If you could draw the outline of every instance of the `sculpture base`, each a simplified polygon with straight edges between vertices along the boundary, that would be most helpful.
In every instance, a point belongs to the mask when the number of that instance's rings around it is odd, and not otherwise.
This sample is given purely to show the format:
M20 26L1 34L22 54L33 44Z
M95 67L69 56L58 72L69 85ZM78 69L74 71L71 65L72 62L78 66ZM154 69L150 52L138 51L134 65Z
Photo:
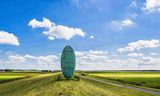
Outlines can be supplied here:
M80 77L78 76L72 76L72 77L68 79L66 78L61 74L60 77L59 75L57 80L59 81L68 80L79 81L80 79Z

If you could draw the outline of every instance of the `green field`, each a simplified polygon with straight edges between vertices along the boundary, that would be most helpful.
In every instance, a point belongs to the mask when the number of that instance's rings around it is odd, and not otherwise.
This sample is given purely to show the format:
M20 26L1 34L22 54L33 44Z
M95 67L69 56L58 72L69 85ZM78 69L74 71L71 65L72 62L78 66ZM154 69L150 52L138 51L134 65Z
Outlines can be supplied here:
M0 73L0 83L8 82L11 81L20 79L25 78L32 77L32 76L40 74L41 73L33 72L3 72L5 73Z
M1 77L6 76L10 76L7 78L10 78L12 74L12 76L30 76L26 78L16 77L17 78L22 78L20 79L11 81L3 83L0 83L0 96L159 96L157 95L153 95L146 93L141 92L125 88L123 88L111 85L93 81L92 80L82 79L81 77L80 81L70 80L60 80L59 82L58 78L60 74L61 73L0 73L0 75Z
M96 72L98 73L94 72L93 73L91 72L89 73L88 74L88 75L94 77L105 80L110 80L117 81L122 83L135 85L140 86L146 87L148 88L152 88L160 90L160 72Z

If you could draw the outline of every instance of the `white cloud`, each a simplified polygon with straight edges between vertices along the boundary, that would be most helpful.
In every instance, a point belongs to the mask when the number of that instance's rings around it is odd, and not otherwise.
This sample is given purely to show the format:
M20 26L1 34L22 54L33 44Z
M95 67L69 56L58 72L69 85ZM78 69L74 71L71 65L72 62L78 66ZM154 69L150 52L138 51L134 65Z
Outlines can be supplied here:
M77 61L77 65L76 69L80 70L78 69L84 70L89 69L87 70L92 70L97 68L97 69L101 68L104 64L104 60L108 58L108 52L106 51L90 50L88 51L77 51L75 52L77 60L75 61Z
M157 53L152 52L148 55L155 56L160 55Z
M111 28L114 30L120 30L128 28L131 28L135 26L135 23L131 20L129 19L125 19L121 21L114 21L116 20L112 21L111 21L110 25L111 23Z
M25 58L19 55L15 54L10 54L8 57L8 63L14 64L16 63L20 64L18 63L23 63L27 60Z
M75 36L79 36L84 37L86 33L84 32L79 28L72 28L67 26L61 25L57 25L53 22L52 22L48 19L47 18L43 18L43 19L42 23L41 21L37 21L36 19L32 19L29 23L28 25L32 27L33 28L43 28L46 30L42 33L47 36L49 40L62 39L70 40L71 38Z
M145 48L155 48L160 46L160 40L153 39L151 40L137 40L139 41L129 43L127 47L121 48L118 49L118 51L122 53L125 52L131 51L138 50Z
M29 24L27 25L32 26L32 28L49 28L50 29L53 25L54 27L55 23L53 23L48 19L43 17L43 21L42 22L40 21L35 20L37 19L32 19L29 23Z
M147 56L146 57L142 57L141 61L143 61L143 64L160 64L160 58L158 57L154 58L156 57Z
M87 60L93 60L104 59L108 57L106 55L109 53L105 51L104 51L90 50L89 51L85 51L81 52L77 51L75 53L79 60L80 61ZM89 61L89 62L90 62L91 61Z
M141 53L129 53L128 56L133 57L140 57L144 55Z
M44 31L43 34L44 34L49 37L47 38L51 40L58 39L64 39L68 40L77 35L84 37L85 35L85 34L81 29L77 28L70 28L66 26L65 26L60 25L56 26L52 28L48 31Z
M139 68L136 66L140 65L142 67L139 69L148 69L152 70L153 69L158 70L160 67L160 57L158 56L154 57L150 56L142 56L142 53L135 53L137 54L135 55L140 57L136 58L132 58L134 54L131 55L124 58L123 59L123 55L117 55L109 53L106 51L94 50L91 50L87 51L75 51L76 57L76 70L136 70ZM6 56L4 56L8 58L6 59L0 59L0 64L2 64L1 68L5 68L22 69L29 69L46 70L56 70L60 69L60 56L58 55L47 55L43 56L25 55L21 55L11 52L7 52ZM141 56L139 55L141 54Z
M55 55L38 56L29 55L20 55L13 53L15 54L11 54L8 56L8 60L5 62L14 66L14 68L30 69L35 69L46 70L50 69L51 70L56 70L60 69L60 65L59 58Z
M146 0L146 3L145 1L143 9L147 10L151 12L156 11L160 11L160 0Z
M90 39L94 39L94 36L92 35L88 38Z
M24 57L27 59L32 59L37 61L39 65L40 64L44 65L47 64L51 64L56 63L54 62L58 60L58 57L55 55L39 56L25 55Z
M19 46L20 44L17 38L14 34L3 31L0 31L0 44L7 44Z
M160 58L158 57L156 58L144 56L142 53L133 53L129 55L131 56L126 58L120 58L122 57L121 55L117 56L113 56L107 52L105 51L101 51L91 50L89 51L78 51L74 52L76 53L77 62L76 65L76 69L81 70L136 70L139 68L136 66L141 66L141 69L151 69L149 70L156 69L156 71L159 67L156 66L159 64L160 64ZM139 58L130 58L130 57L134 57L136 56ZM148 68L149 65L153 65L152 66Z

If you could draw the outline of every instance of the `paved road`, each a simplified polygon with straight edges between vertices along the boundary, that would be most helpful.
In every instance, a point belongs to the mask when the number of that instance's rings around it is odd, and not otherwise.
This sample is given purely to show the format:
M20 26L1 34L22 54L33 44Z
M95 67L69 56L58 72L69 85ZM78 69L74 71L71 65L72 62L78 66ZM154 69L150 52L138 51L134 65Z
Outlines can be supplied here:
M95 81L98 82L102 82L103 83L112 85L120 87L127 88L139 91L144 92L150 93L151 94L160 95L160 91L156 91L142 88L130 86L122 85L123 84L118 84L114 83L101 80L96 79L83 76L79 76L82 78Z

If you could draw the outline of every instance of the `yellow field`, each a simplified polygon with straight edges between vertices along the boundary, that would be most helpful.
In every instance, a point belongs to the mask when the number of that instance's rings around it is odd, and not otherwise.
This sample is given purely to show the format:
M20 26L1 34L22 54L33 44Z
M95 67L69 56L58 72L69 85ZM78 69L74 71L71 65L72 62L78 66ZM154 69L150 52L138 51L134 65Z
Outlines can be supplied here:
M16 78L25 77L23 76L0 76L0 80L3 79L9 79Z
M160 74L105 74L101 73L103 74L89 74L90 76L94 76L107 77L145 77L143 78L147 77L145 78L151 78L160 77Z
M160 72L101 72L103 73L97 72L97 73L95 72L93 73L89 73L88 75L92 77L94 77L105 80L111 80L127 84L130 84L140 86L146 87L153 88L160 90Z

